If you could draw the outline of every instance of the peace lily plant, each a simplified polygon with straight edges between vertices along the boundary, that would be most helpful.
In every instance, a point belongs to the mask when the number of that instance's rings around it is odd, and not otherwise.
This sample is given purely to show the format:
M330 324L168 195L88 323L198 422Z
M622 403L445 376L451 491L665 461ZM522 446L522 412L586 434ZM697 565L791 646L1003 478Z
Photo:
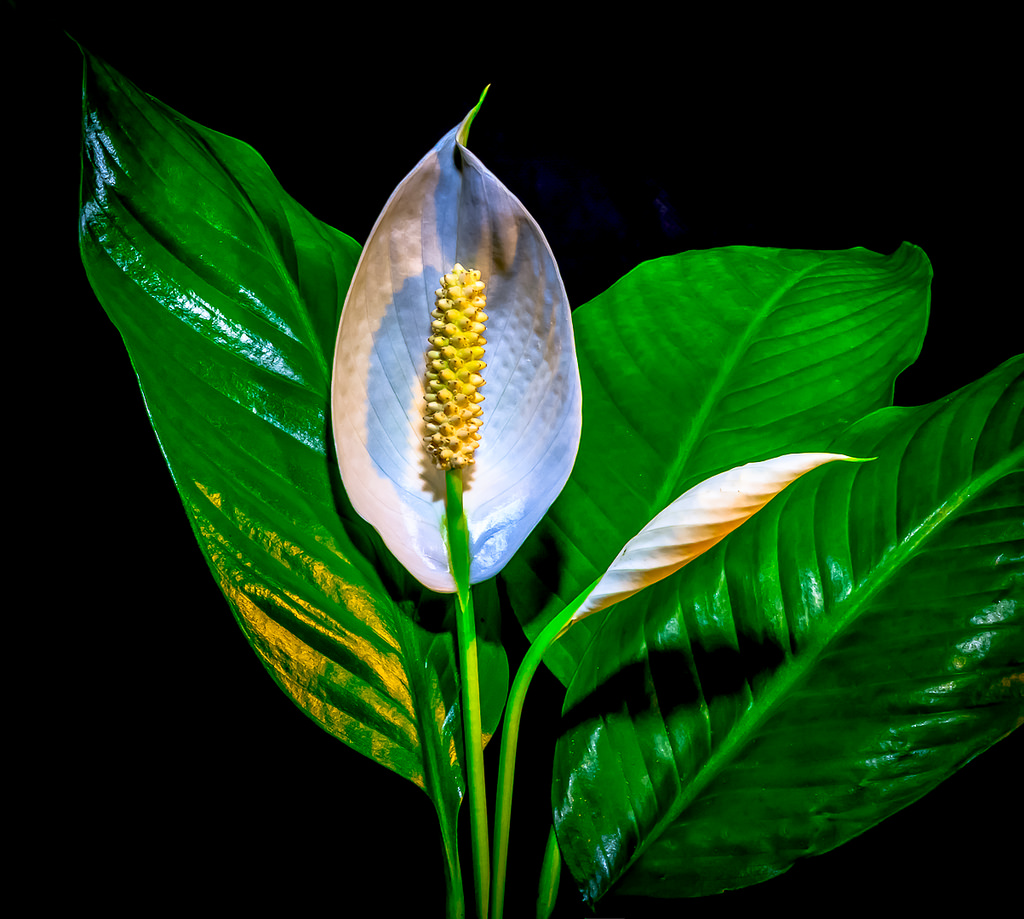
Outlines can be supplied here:
M81 248L89 280L129 347L154 425L201 546L242 630L280 687L325 730L421 787L435 804L445 856L448 916L467 915L455 828L463 795L469 799L475 914L502 916L516 751L525 691L543 660L567 687L552 777L552 828L538 898L538 915L551 915L563 862L589 903L609 892L690 897L768 880L800 857L829 849L912 801L1015 727L1022 717L1018 561L1006 561L1021 520L1020 359L944 400L914 409L890 408L893 377L915 357L926 319L929 266L921 250L822 252L731 247L646 263L573 315L550 245L529 213L466 146L480 103L417 164L388 200L364 247L318 221L285 194L255 150L176 114L86 52ZM532 641L508 692L504 649L477 634L508 604ZM501 731L493 828L488 823L484 742ZM658 308L661 359L653 360L643 317ZM947 571L941 588L921 575L938 564ZM680 338L701 343L673 360Z

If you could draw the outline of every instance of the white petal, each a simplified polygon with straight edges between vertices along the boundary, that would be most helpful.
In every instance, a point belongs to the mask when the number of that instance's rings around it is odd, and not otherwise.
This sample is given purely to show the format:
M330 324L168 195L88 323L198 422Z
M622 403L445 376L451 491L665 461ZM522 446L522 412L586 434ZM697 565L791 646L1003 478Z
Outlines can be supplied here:
M569 308L558 269L543 234L520 202L458 140L473 114L445 136L396 189L377 222L364 249L344 306L336 346L332 400L334 434L343 483L356 511L375 527L391 551L423 585L440 592L454 592L443 533L445 474L433 465L423 446L423 381L431 312L440 277L458 263L480 270L487 287L487 338L482 437L475 464L465 470L464 504L470 530L471 582L491 577L509 560L564 486L576 457L581 427L581 394Z
M686 492L651 520L638 535L628 542L571 620L578 621L617 602L666 577L709 549L761 509L774 497L803 474L828 462L854 459L845 455L825 453L787 454L767 461L747 464L709 478Z

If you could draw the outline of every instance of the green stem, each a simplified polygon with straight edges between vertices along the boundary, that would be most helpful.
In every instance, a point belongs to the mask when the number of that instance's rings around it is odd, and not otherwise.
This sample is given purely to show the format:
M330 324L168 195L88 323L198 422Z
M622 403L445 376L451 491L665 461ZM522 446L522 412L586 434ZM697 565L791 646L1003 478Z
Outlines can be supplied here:
M550 830L541 871L538 893L536 919L549 919L554 909L556 904L561 872L561 857L553 825Z
M496 807L494 848L493 852L492 919L501 919L503 912L512 797L516 751L521 715L527 689L547 650L568 626L572 616L598 583L595 581L543 629L524 656L510 690L501 742Z
M456 850L454 859L448 858L446 851L446 915L446 919L465 919L465 905L462 876Z
M476 625L469 580L470 559L468 526L463 507L463 481L460 469L446 472L447 494L447 524L450 560L457 589L457 637L462 697L462 710L470 811L475 890L479 919L487 919L490 881L489 840L479 684L479 670Z

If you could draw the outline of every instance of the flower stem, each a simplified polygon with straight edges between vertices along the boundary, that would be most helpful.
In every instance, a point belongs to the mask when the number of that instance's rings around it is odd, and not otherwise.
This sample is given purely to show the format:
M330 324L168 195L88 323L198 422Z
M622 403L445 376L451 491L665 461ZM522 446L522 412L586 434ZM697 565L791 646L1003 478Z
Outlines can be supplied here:
M469 579L470 560L468 526L463 507L463 481L460 469L446 471L448 546L458 597L457 638L462 699L462 710L468 791L469 797L475 889L479 919L487 919L490 877L488 823L479 684L479 670L476 625Z
M454 854L455 858L451 860L446 852L445 878L446 890L446 919L465 919L465 906L463 885L461 869L458 863L457 848Z
M561 871L561 856L553 825L550 830L541 871L538 893L536 919L549 919L556 905Z
M518 670L510 691L502 734L495 816L495 833L493 854L492 919L502 919L512 798L517 740L526 691L547 650L568 626L572 616L597 584L596 580L545 627L528 649Z

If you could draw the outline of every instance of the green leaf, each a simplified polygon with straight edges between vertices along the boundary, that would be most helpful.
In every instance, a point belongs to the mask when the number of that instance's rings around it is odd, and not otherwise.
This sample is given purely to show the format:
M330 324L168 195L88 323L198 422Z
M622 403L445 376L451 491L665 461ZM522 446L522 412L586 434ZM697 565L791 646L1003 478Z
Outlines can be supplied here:
M722 543L678 573L608 611L568 691L556 757L553 803L562 855L590 899L615 891L660 896L696 896L756 883L785 871L796 859L832 849L918 798L1024 721L1024 613L1021 602L1024 573L1024 356L1006 363L988 377L930 406L882 409L851 425L831 445L838 451L878 459L862 465L842 464L808 474Z
M329 449L330 370L340 309L360 251L355 241L317 220L285 194L258 153L243 143L200 126L147 96L102 62L85 52L84 153L80 242L82 258L92 286L129 350L159 440L202 551L242 630L275 681L321 728L426 790L438 812L451 875L458 874L455 823L462 787L457 677L452 636L420 626L416 616L442 618L446 601L396 580L390 592L378 570L401 579L397 566L347 504ZM202 619L182 619L167 637L186 648L201 644ZM145 538L145 521L137 508L126 508L125 539ZM501 704L486 706L493 731ZM503 702L506 685L486 684Z
M738 247L689 252L644 263L573 315L584 396L583 436L575 467L566 487L504 574L516 614L530 638L608 567L627 539L690 487L724 470L787 453L823 451L847 424L892 401L894 378L918 356L926 326L931 268L923 251L906 243L889 257L862 249L826 252ZM566 686L598 624L589 619L570 630L548 653L544 661Z

